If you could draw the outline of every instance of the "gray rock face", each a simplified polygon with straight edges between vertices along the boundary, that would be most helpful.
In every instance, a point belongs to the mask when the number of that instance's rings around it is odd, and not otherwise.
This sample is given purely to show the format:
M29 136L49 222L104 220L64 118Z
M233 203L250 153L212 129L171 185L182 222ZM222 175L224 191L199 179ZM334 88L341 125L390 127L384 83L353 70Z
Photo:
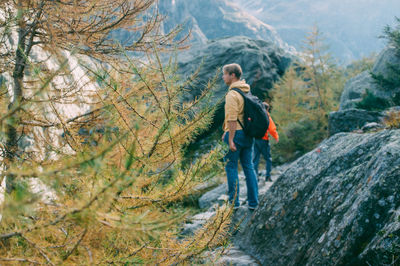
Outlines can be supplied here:
M217 70L222 68L224 64L235 63L241 65L243 72L243 77L251 87L253 93L257 95L265 93L272 87L274 82L283 74L289 65L292 58L290 54L270 42L259 40L255 40L242 36L225 38L209 42L205 44L193 46L191 50L186 51L178 55L178 65L180 73L184 74L188 74L192 73L201 66L199 76L188 94L188 98L198 96L206 83L215 75ZM227 92L227 86L223 83L222 74L218 77L217 88L214 95L219 99Z
M369 122L371 123L367 123L360 129L364 132L367 132L377 130L383 129L385 127L381 124L376 122Z
M368 245L365 250L360 256L370 263L372 265L394 265L398 264L398 257L400 246L399 247L400 239L400 223L398 220L400 213L398 208L393 214L392 220L393 222L389 223L380 231L380 235L375 236L372 240ZM380 204L384 204L383 200Z
M217 262L217 265L221 265L240 266L257 266L260 264L242 251L236 248L230 248L227 253L220 258Z
M370 111L352 108L347 110L335 112L330 113L329 118L329 133L331 136L337 133L342 132L350 132L355 130L360 129L368 123L375 122L380 123L384 115L380 112Z
M372 70L372 73L379 75L379 74L384 75L387 79L387 74L389 71L388 64L400 67L400 55L396 53L396 49L392 47L388 47L382 51L378 57L376 61Z
M245 229L235 239L236 244L256 258L264 265L373 265L385 258L388 263L392 258L393 252L399 256L399 233L400 181L400 130L385 130L378 133L359 134L351 133L340 133L326 140L316 149L295 161L277 180L262 199L254 217Z
M200 197L198 203L199 201L199 207L202 209L209 208L218 201L218 200L221 196L222 195L226 195L227 193L227 186L226 184L222 184L220 185L214 189L207 192Z
M331 135L341 132L350 132L363 126L368 122L380 122L384 114L379 112L373 112L364 110L357 108L357 103L361 102L367 90L375 96L390 101L395 95L396 91L390 91L383 89L376 85L369 71L366 71L348 81L341 96L339 111L330 113L329 118L329 130ZM371 72L374 74L386 76L388 72L388 64L400 66L400 57L397 56L394 48L388 47L380 53Z
M200 95L209 80L213 78L216 74L218 69L221 69L223 65L236 62L241 65L243 72L243 77L251 87L252 93L263 98L272 87L274 82L278 80L284 73L291 61L291 55L269 42L258 40L254 40L241 36L210 41L206 44L193 46L191 50L180 53L178 57L178 62L179 72L184 76L193 73L201 66L197 79L191 84L183 101L189 101ZM223 83L222 74L217 77L217 82L212 101L215 103L222 100L227 90L227 86ZM219 110L214 119L214 124L218 125L222 124L223 118L223 105L219 104Z
M379 90L375 84L373 83L373 79L368 71L366 71L351 79L346 83L345 87L341 96L340 105L339 111L354 108L356 108L356 104L362 100L363 96L366 92L368 90L373 93L377 92Z
M380 88L375 84L373 79L368 71L366 71L348 81L345 87L341 97L340 106L340 110L347 110L345 109L355 108L357 103L361 101L363 97L367 90L374 94L375 96L380 97L385 99L389 99L393 96L392 92L387 91ZM382 75L386 76L388 72L388 64L396 65L400 67L400 57L397 57L396 54L395 49L390 47L383 50L377 58L375 63L371 72L377 75Z

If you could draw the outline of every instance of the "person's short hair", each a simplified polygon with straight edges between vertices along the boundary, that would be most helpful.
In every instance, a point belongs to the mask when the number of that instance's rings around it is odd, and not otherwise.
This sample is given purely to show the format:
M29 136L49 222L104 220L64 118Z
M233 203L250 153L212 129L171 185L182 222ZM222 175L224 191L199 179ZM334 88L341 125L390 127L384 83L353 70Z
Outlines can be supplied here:
M236 78L240 79L240 78L242 74L242 70L239 64L233 63L232 64L228 64L223 67L223 72L225 72L229 74L229 75L234 74L235 74Z

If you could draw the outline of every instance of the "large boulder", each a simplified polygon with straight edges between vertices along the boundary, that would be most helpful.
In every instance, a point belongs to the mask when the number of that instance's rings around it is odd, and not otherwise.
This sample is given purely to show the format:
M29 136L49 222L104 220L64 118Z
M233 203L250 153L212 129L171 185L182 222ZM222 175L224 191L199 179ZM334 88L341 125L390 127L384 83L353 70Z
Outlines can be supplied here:
M390 65L400 67L400 57L396 53L396 49L389 47L381 52L376 61L371 71L366 71L351 79L346 84L344 90L341 96L339 111L330 113L329 118L329 130L331 135L341 132L350 132L360 128L369 122L381 122L384 115L382 112L363 110L358 104L363 100L367 93L381 102L387 104L387 106L382 106L381 110L393 104L391 103L397 93L399 93L400 89L391 90L387 90L377 85L371 74L378 75L385 77L390 73L389 68Z
M399 219L400 203L400 149L400 130L386 130L376 133L361 134L351 133L339 133L326 140L317 148L297 160L278 178L265 196L261 199L260 204L248 226L235 237L235 242L264 265L372 265L390 263L400 255L399 247L400 243Z
M340 104L340 110L344 110L352 108L356 108L358 102L362 100L367 90L371 93L377 97L383 98L389 100L393 97L393 92L383 89L379 86L376 85L369 71L365 71L347 82L341 97ZM400 67L400 57L398 57L394 48L388 47L381 52L378 57L373 67L371 72L376 75L383 75L385 78L389 72L389 65L392 65Z
M377 75L382 75L386 77L387 79L387 73L391 72L389 71L389 65L400 67L400 55L398 51L393 47L388 47L382 51L378 57L373 67L372 72L373 73Z
M379 88L374 84L373 79L369 71L365 71L353 78L348 81L345 86L340 100L340 105L339 110L341 111L349 109L356 108L358 104L362 99L367 90L374 94L379 91Z
M243 73L243 77L251 86L252 92L257 95L264 95L268 93L268 90L272 88L274 82L278 80L289 66L292 59L292 55L270 42L252 39L242 36L236 36L234 37L224 38L208 42L207 44L195 45L189 50L183 52L178 55L178 64L179 72L183 75L189 75L200 68L200 71L196 80L187 96L189 98L197 97L201 92L207 82L214 77L218 70L221 70L223 65L235 62L242 66ZM223 82L222 75L217 77L217 85L214 93L217 100L226 93L227 87Z
M380 123L384 115L382 112L370 111L359 109L352 108L347 110L334 112L330 113L329 120L329 134L333 135L340 132L349 132L360 129L365 125L372 122Z
M270 42L259 40L255 40L242 36L238 36L211 41L206 44L198 45L193 46L190 50L183 52L178 55L178 65L179 71L184 78L198 69L200 70L196 79L190 86L183 100L188 101L192 100L199 96L209 80L211 80L225 64L233 63L237 63L241 65L243 72L243 77L251 87L252 93L263 99L268 94L268 90L273 87L273 83L281 77L290 64L292 55ZM219 73L215 88L213 92L213 103L217 103L221 101L227 91L227 86L223 83L221 71ZM221 125L223 120L223 106L220 102L219 109L214 120L214 124Z

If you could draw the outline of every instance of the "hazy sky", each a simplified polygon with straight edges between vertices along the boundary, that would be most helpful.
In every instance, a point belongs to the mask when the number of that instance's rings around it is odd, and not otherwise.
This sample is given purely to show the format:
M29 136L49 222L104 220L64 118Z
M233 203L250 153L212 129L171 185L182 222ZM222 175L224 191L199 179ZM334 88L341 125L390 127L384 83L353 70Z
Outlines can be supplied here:
M283 39L295 47L299 48L306 35L314 25L318 26L324 34L333 52L344 60L348 60L368 55L372 52L379 52L384 46L384 41L377 39L382 32L384 26L388 24L393 25L395 21L395 16L400 17L400 0L285 0L233 0L241 7L264 22L269 24L275 28Z

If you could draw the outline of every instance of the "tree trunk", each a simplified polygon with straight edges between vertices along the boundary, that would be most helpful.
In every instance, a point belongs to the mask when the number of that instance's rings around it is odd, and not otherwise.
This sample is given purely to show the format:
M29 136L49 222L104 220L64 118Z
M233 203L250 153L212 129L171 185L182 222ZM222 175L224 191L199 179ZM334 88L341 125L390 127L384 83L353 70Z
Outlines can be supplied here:
M19 107L22 101L23 97L23 81L24 71L26 64L26 59L27 55L25 54L26 40L27 35L25 22L24 21L23 16L19 16L18 27L18 44L15 59L15 66L13 72L13 86L12 90L13 94L12 97L11 102L8 107L8 111L14 110ZM6 144L5 148L6 152L5 157L5 171L7 171L14 162L17 154L18 148L18 132L19 116L20 112L16 111L13 116L7 119L6 124ZM15 176L12 174L8 174L6 177L6 189L9 194L13 189ZM19 9L18 11L19 13L24 11Z

